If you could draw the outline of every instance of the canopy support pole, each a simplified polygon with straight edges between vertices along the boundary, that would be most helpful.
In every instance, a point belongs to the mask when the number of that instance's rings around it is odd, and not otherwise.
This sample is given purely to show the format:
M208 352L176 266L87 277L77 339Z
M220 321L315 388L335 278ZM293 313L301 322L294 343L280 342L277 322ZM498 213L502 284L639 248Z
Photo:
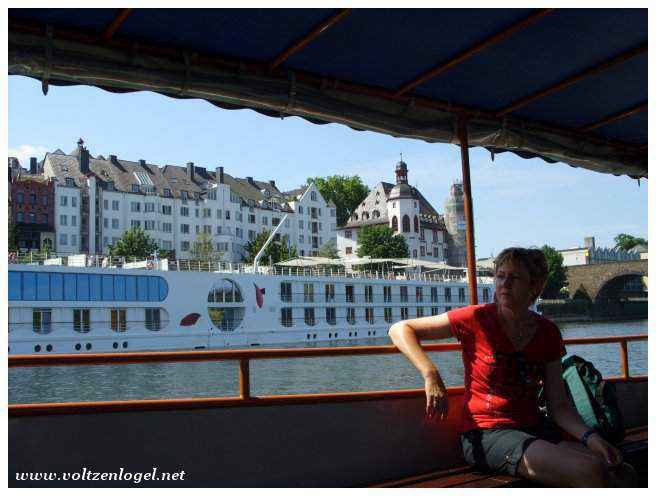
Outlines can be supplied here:
M477 291L476 264L474 240L473 209L471 190L468 139L467 121L465 116L459 115L457 123L457 133L460 146L464 200L464 210L466 226L467 263L468 273L468 281L470 296L470 304L474 305L478 304Z

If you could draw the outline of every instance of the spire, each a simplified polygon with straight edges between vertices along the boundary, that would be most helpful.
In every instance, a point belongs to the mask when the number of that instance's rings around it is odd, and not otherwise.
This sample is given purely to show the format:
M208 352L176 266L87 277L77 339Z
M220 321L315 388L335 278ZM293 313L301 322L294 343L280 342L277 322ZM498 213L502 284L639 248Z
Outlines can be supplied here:
M408 172L407 164L403 160L401 152L400 157L400 161L396 165L395 171L396 175L396 184L408 184L407 176Z

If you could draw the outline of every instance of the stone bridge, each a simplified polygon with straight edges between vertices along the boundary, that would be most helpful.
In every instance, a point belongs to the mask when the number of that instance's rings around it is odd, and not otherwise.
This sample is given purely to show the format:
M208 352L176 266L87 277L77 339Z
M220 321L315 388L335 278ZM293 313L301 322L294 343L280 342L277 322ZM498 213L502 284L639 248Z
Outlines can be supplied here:
M567 276L569 283L569 291L570 297L574 297L577 291L581 289L588 294L592 301L596 300L598 296L612 297L613 293L621 289L628 278L634 278L637 276L648 276L648 259L640 260L624 261L585 265L571 266L567 267Z

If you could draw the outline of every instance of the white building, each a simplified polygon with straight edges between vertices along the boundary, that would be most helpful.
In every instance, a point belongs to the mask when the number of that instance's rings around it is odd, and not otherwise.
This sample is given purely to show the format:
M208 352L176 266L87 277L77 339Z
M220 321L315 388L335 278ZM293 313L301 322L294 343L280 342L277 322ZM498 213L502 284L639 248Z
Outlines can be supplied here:
M131 226L139 226L153 238L161 249L174 250L177 258L192 258L191 250L198 235L203 232L211 235L214 245L226 261L242 261L246 244L264 230L272 230L288 215L275 238L279 242L285 235L301 256L317 255L321 247L336 236L336 210L333 202L326 202L314 184L287 192L280 192L273 180L266 182L256 181L252 177L240 178L230 176L219 166L212 172L191 162L184 167L169 165L161 167L140 160L136 162L119 159L114 155L92 157L80 139L74 152L66 154L59 150L47 154L43 162L44 175L55 179L56 252L65 253L105 253Z
M432 206L417 189L408 184L408 170L406 162L400 161L396 166L396 185L381 181L354 211L346 224L337 230L337 248L341 258L355 257L358 246L358 234L361 227L369 225L387 225L396 233L403 235L408 245L410 257L435 262L451 263L449 253L452 249L452 238L448 231L443 218Z
M585 265L618 261L637 260L643 258L642 253L646 253L646 247L640 245L632 249L627 251L616 248L599 248L595 246L595 237L586 237L584 240L584 246L561 250L557 250L563 257L563 266Z

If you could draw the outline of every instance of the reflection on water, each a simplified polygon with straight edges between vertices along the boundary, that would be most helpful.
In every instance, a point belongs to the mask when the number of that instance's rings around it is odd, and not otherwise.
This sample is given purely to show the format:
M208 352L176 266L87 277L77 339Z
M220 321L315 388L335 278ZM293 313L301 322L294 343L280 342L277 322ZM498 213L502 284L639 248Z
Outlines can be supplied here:
M21 403L205 397L218 396L233 396L238 394L238 366L236 362L178 363L16 368L9 369L9 403ZM253 395L271 394L318 393L416 388L423 387L421 378L414 368L402 355L330 357L251 361L251 384ZM647 332L647 320L623 322L562 324L563 338L576 337L638 334ZM577 354L593 362L604 375L616 375L620 373L618 344L567 347L568 354ZM431 354L448 386L462 384L463 369L459 351ZM647 374L647 341L629 343L629 361L631 374ZM357 342L360 345L379 345L390 344L387 337ZM355 345L353 341L341 345Z

